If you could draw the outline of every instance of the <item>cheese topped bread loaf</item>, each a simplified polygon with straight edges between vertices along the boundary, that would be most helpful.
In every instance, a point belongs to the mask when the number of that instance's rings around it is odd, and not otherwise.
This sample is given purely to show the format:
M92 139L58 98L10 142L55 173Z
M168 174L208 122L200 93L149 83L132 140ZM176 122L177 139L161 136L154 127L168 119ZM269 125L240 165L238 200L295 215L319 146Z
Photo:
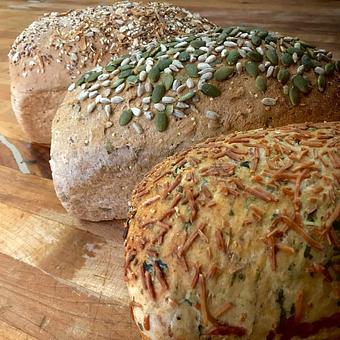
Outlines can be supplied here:
M125 274L131 300L131 313L144 339L340 339L340 254L339 250L340 194L340 122L329 123L293 125L281 128L234 133L229 136L212 139L166 159L151 170L133 192L130 214L127 227Z
M182 36L114 59L104 68L86 73L80 77L61 105L54 120L52 130L51 165L56 192L67 211L83 219L102 220L117 218L126 218L128 198L134 186L150 168L162 159L207 138L234 131L308 121L340 120L340 85L339 62L334 61L330 52L314 47L301 40L260 29L241 27L231 27Z
M122 1L110 6L100 6L78 10L73 10L63 13L54 12L45 15L33 23L18 36L13 45L9 54L12 104L15 113L20 124L32 142L50 144L51 134L51 123L57 108L61 102L69 85L83 73L99 64L106 64L112 55L123 54L132 49L140 48L148 43L186 33L198 32L215 27L205 19L186 10L166 3L151 2L147 4L143 4L127 1Z

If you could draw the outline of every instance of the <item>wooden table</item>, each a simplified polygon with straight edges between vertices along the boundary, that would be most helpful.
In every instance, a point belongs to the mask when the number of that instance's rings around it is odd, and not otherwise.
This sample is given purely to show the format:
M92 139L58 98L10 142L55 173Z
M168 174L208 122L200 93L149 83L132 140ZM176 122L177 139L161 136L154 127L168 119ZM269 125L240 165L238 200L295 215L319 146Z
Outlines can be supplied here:
M122 222L92 223L78 221L66 214L55 196L48 164L49 149L27 143L27 139L18 126L11 109L7 65L7 54L13 40L29 23L47 11L65 11L71 8L102 3L112 3L112 0L93 1L63 0L47 1L1 0L0 5L0 339L138 339L137 330L130 320L127 302L127 295L122 276L123 255ZM271 30L277 30L288 35L296 35L321 47L332 50L336 58L340 58L340 1L296 1L291 0L281 1L266 0L258 1L218 0L173 1L200 13L219 24L227 26L237 24L259 25Z

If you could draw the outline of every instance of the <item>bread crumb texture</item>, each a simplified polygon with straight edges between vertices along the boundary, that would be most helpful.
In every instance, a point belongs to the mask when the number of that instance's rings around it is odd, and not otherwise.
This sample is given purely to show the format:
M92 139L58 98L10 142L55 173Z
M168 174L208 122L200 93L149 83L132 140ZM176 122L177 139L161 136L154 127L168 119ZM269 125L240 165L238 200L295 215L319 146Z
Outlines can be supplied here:
M340 166L340 122L331 123L298 124L276 129L258 129L209 140L168 158L151 170L133 192L129 219L126 230L125 276L131 299L131 313L143 336L150 339L210 339L216 337L220 339L334 339L340 337L339 232L340 198L339 194Z

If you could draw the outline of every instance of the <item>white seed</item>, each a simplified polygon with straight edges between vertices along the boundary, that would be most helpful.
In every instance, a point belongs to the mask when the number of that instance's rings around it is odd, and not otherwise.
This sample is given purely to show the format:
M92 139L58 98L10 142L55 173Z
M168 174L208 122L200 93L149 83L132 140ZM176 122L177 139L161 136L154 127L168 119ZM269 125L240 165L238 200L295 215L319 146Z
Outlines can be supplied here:
M107 117L110 117L111 113L111 105L105 105L104 108L105 114L106 112Z
M223 52L221 51L224 49L224 45L220 45L216 47L215 50L217 53Z
M110 79L112 79L112 78L120 73L120 69L117 69L113 71L110 73Z
M139 59L139 61L137 63L137 67L138 67L144 63L145 59L146 58L141 57L143 58Z
M150 111L146 111L145 110L144 115L146 118L146 119L151 120L153 119L153 113Z
M176 92L179 93L181 93L186 87L186 85L184 84L182 85L181 85L177 88Z
M268 61L266 61L265 64L264 64L266 68L267 68L272 64Z
M172 65L176 66L179 70L180 69L184 68L183 64L178 60L173 60Z
M115 90L115 93L120 94L118 93L122 92L125 86L125 83L120 84Z
M161 112L165 110L165 105L161 103L157 103L153 105L155 106L154 107L156 110Z
M240 74L241 74L242 70L242 66L241 62L237 62L236 67L237 73Z
M87 90L90 92L97 90L100 88L100 83L99 85L98 83L93 85Z
M198 63L197 66L198 70L203 70L209 68L211 68L210 64L206 63Z
M251 52L252 50L252 48L245 46L241 48L243 49L241 50L243 50L247 52Z
M266 68L264 64L260 64L258 67L258 68L263 74L266 70Z
M187 116L182 111L175 109L172 114L176 117L179 118L183 118Z
M178 88L181 84L180 80L176 79L175 79L173 83L172 88L173 91L177 91Z
M200 79L197 85L197 86L200 91L203 85L206 81L204 79Z
M186 86L190 89L192 89L194 87L194 83L192 78L188 78L186 82Z
M100 102L101 98L102 98L100 94L99 93L95 99L95 101L98 105Z
M208 119L217 120L219 119L219 115L215 112L213 111L209 111L209 110L205 112L205 115Z
M126 58L121 62L121 66L125 66L125 65L129 64L130 60L130 58Z
M166 73L171 74L172 72L172 70L168 67L164 69L164 73Z
M242 58L245 58L247 54L245 50L241 49L238 49L238 51Z
M225 58L227 55L228 54L228 50L227 49L223 49L225 50L222 50L221 55L222 58Z
M148 73L151 71L152 67L152 65L146 65L146 67L145 71Z
M210 55L205 61L205 62L210 64L211 63L215 61L216 60L216 56L214 55Z
M133 115L137 117L141 115L141 110L139 108L133 107L132 106L131 110L133 114Z
M200 47L199 49L205 52L209 52L210 51L208 47L204 46Z
M264 54L264 52L261 46L257 47L256 46L256 51L263 56Z
M250 41L246 40L245 42L244 40L244 46L248 47L252 49L253 47L252 43Z
M69 85L68 90L70 92L74 90L76 86L76 85L77 84L73 83Z
M214 68L209 67L209 68L204 69L198 72L199 76L200 75L207 73L214 72Z
M171 64L170 66L169 64L169 69L174 72L178 72L179 70L175 65Z
M108 77L111 76L107 73L103 74L102 74L98 76L98 80L100 81L104 81L110 78Z
M207 58L207 54L203 54L199 56L198 56L197 60L200 62L205 62Z
M111 121L107 121L105 124L105 128L107 129L113 126L113 123Z
M72 52L71 54L70 52L70 59L75 62L79 59L78 58L77 54Z
M111 98L111 103L114 104L118 104L124 101L124 98L120 96L115 96Z
M112 80L106 80L104 81L100 84L104 87L106 87L110 85L111 81Z
M83 91L81 91L78 96L78 99L81 101L85 100L88 96L89 94L89 92L85 90Z
M320 75L323 75L325 72L323 68L318 66L319 67L315 67L314 72Z
M144 94L145 90L144 84L140 83L139 83L137 87L137 96L140 97Z
M297 69L297 74L303 74L304 70L304 65L300 65Z
M109 88L105 89L102 93L102 97L107 97L111 94L111 90L112 89Z
M182 42L181 42L175 45L174 48L178 48L187 46L188 44L188 42L184 41Z
M274 66L272 65L270 66L269 66L267 70L266 77L269 78L272 76L274 70Z
M210 80L213 76L212 72L206 72L208 73L203 73L205 74L201 75L200 79L203 80Z
M237 45L237 43L230 41L225 41L224 44L225 47L236 47Z
M195 51L195 48L194 47L190 45L190 47L189 45L186 49L186 52L191 53Z
M268 97L264 98L261 101L263 105L268 106L272 106L276 105L276 99Z
M93 111L95 108L97 104L94 102L90 103L87 107L87 113L89 113L93 112Z
M139 80L141 81L145 81L145 80L147 76L147 72L144 70L140 72L139 76Z
M100 98L99 102L102 104L107 104L111 103L111 100L107 98L102 98L104 97Z
M98 91L93 91L89 93L89 97L90 99L94 98L98 95Z
M131 124L133 128L137 134L143 134L143 129L139 123L135 122L134 122Z
M183 102L178 102L176 105L176 107L181 109L185 109L189 108L189 105Z
M175 102L175 98L168 96L164 96L161 101L163 102L161 103L167 104L171 104Z
M160 44L161 52L166 52L167 51L167 47L163 44Z
M161 55L157 57L158 60L163 59L165 59L169 57L167 54L163 54L165 55Z
M150 105L146 104L143 104L142 107L143 111L148 111L150 109Z
M294 63L297 63L298 59L298 56L296 52L294 52L292 56Z
M151 100L151 97L145 97L142 99L142 103L145 104L150 104Z
M145 85L145 91L149 93L153 90L153 87L151 83L150 82L146 82Z

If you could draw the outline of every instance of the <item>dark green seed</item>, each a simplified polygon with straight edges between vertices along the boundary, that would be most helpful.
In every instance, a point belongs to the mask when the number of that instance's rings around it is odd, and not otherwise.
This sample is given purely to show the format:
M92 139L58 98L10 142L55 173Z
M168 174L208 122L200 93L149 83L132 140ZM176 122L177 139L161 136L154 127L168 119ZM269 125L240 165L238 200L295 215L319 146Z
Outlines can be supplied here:
M304 65L304 69L305 71L309 71L313 66L312 60L311 59L308 55L304 54L301 59L301 64Z
M335 66L337 71L340 72L340 61L339 60L335 62Z
M321 62L315 59L312 59L312 63L313 67L312 65L313 68L318 67L322 67L322 66Z
M274 65L277 65L278 63L278 57L276 51L273 49L268 49L266 53L266 56L269 61Z
M217 38L216 40L217 44L220 44L224 42L227 37L227 33L226 32L222 32Z
M191 41L190 45L196 49L197 49L206 45L206 43L200 39L196 39L192 41Z
M85 81L87 82L91 82L95 81L98 77L100 74L101 76L101 72L92 71L85 74Z
M111 72L115 70L116 68L116 66L111 64L108 64L105 68L106 71Z
M166 91L165 86L163 85L156 85L153 90L151 99L153 103L159 103L164 95Z
M115 89L116 88L120 85L126 80L121 78L119 79L118 79L112 83L111 88Z
M120 71L124 71L129 69L133 69L135 67L133 65L127 64L128 65L121 66L119 67Z
M262 42L262 41L261 37L257 35L253 35L251 38L251 42L252 42L254 46L260 46Z
M306 94L310 91L309 83L307 79L305 79L302 75L298 74L293 78L293 83L298 90L303 93Z
M148 76L151 82L154 83L158 81L160 77L160 71L157 65L153 67L152 68L149 73Z
M331 63L327 63L324 68L325 70L325 75L330 75L334 73L335 69L335 64Z
M287 52L291 54L291 56L294 52L299 56L297 57L301 57L303 54L304 53L302 49L294 48L295 47L290 47L285 51Z
M169 73L165 73L163 76L162 81L164 86L166 90L167 91L171 89L174 79L173 75Z
M326 88L326 79L325 75L319 75L317 80L318 88L320 92L324 92Z
M85 74L81 76L76 83L76 86L78 86L82 85L85 81Z
M267 81L266 77L260 75L256 77L255 85L258 91L263 92L265 92L267 88Z
M197 57L206 53L207 52L205 52L201 50L198 49L194 51L193 54L196 58Z
M123 71L119 74L119 78L124 79L128 77L133 74L133 70L132 69L128 69L124 71Z
M194 91L190 91L179 98L179 102L184 102L190 99L195 96L196 93Z
M164 112L157 112L155 119L155 126L157 130L157 131L162 132L166 130L168 126L169 122L169 120L167 114Z
M206 95L213 98L217 97L221 95L221 91L215 86L211 84L208 83L204 83L201 88L201 91Z
M127 79L127 83L133 85L135 85L138 81L138 77L134 75L130 75Z
M245 65L246 72L251 76L255 78L258 74L258 67L256 63L252 62L247 62Z
M126 110L121 113L119 120L119 124L120 126L124 126L128 124L132 119L133 115L132 111L129 109L130 110Z
M185 67L186 73L187 73L189 77L194 78L198 78L198 69L196 65L194 64L186 64Z
M218 68L215 72L214 79L218 81L222 81L230 77L234 72L234 67L230 66L225 66Z
M309 48L307 48L307 53L310 58L314 59L315 57L315 51L313 49Z
M146 69L146 65L144 64L141 65L135 68L135 74L139 74L141 72Z
M268 32L266 31L259 31L256 33L261 39L265 39L268 34Z
M129 56L126 55L124 56L122 56L114 59L110 61L110 64L115 65L113 66L117 66L120 65L123 60L127 57Z
M235 65L240 57L240 55L238 51L238 50L235 49L230 51L227 57L227 61L229 65Z
M287 83L290 78L290 74L289 70L285 68L281 68L278 73L277 78L279 82L283 84L283 85Z
M268 33L268 34L265 39L265 41L268 45L271 41L272 42L276 43L277 41L277 37L271 33Z
M293 63L293 59L291 55L292 54L290 54L286 52L282 54L281 60L283 65L288 66L292 65Z
M256 51L252 51L247 54L248 59L250 59L252 61L257 62L261 62L263 60L263 56L259 53Z
M173 62L169 59L161 59L158 63L157 65L160 72L161 71L162 71L168 67L169 67L169 65Z
M180 53L178 57L179 60L183 62L190 60L190 56L188 52L184 51Z
M241 30L237 27L233 29L229 34L230 38L231 37L237 36L235 35Z
M291 86L289 90L289 97L292 104L293 105L295 106L299 104L300 100L300 92L297 87L293 86Z
M315 48L315 45L313 45L304 41L300 40L299 41L299 42L303 47L308 48Z

